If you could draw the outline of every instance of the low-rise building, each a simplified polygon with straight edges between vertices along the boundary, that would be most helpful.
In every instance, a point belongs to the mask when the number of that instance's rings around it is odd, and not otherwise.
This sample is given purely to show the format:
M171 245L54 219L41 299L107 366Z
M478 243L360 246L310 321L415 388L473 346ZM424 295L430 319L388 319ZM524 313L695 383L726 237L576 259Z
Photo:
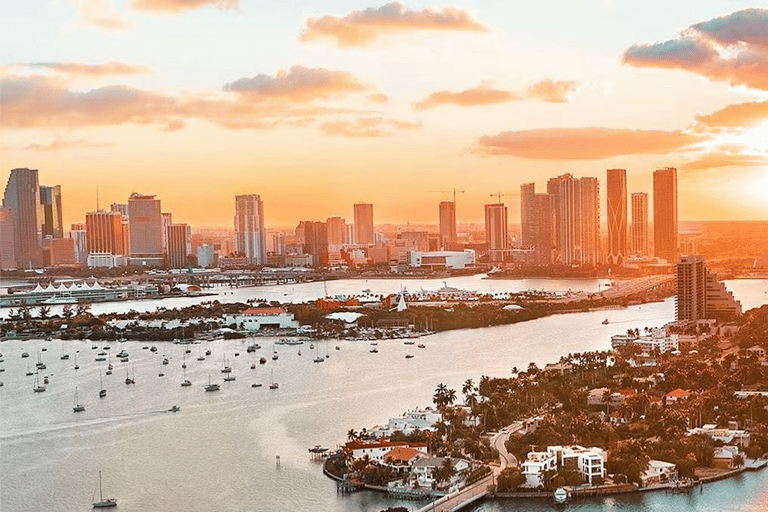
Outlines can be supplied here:
M240 314L234 315L226 315L224 324L229 325L235 324L236 326L248 331L257 331L263 328L280 329L299 329L299 323L294 319L294 315L283 308L277 307L262 307L258 308L249 308Z
M600 448L593 447L587 448L577 445L571 446L551 446L547 448L547 453L552 453L556 456L558 467L565 469L570 468L577 470L581 476L583 480L592 485L594 478L598 477L605 478L605 472L606 452Z
M621 346L630 345L635 345L640 347L643 352L651 354L657 351L661 353L669 351L678 350L679 346L678 334L667 334L664 328L654 328L650 333L642 336L637 336L625 334L615 335L611 337L611 345L614 350Z
M550 452L529 452L526 459L522 465L522 474L526 479L526 485L533 488L543 486L544 482L544 472L557 469L557 458L555 454Z
M359 441L352 441L345 444L344 450L351 455L351 459L357 459L366 456L371 460L381 462L385 461L385 456L390 453L396 447L411 448L420 452L426 455L428 452L426 443L393 442L385 440L371 442Z
M648 468L641 476L641 485L644 487L669 481L677 478L677 470L675 464L657 460L649 460Z
M681 400L686 400L690 397L691 393L689 391L681 389L682 388L678 388L670 392L665 395L666 402L667 404L674 403Z
M706 424L701 427L688 430L688 435L705 435L711 438L715 441L719 441L726 445L733 445L741 447L745 447L749 446L750 440L750 435L746 430L719 428L713 424Z
M446 269L461 269L473 267L476 261L475 255L475 251L471 249L467 249L463 251L435 251L431 252L413 251L409 251L409 265L413 268Z
M465 477L469 470L470 465L468 461L464 459L458 458L430 457L425 457L415 460L412 465L414 477L420 486L431 486L436 480L436 474L438 469L448 460L454 469L454 474L448 483L449 487L454 485Z

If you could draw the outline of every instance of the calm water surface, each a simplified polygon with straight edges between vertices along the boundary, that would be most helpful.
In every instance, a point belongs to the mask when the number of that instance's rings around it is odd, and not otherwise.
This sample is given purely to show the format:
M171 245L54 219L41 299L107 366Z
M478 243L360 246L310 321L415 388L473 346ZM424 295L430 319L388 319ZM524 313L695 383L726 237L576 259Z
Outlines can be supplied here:
M674 316L673 300L623 309L553 316L515 325L442 333L421 339L428 348L418 349L393 340L379 342L379 354L371 354L366 342L332 340L317 343L317 353L331 356L322 364L311 363L315 353L305 344L300 347L276 346L280 359L271 361L272 339L258 338L262 347L254 356L244 351L249 340L216 341L192 346L186 357L186 376L194 386L182 387L184 346L158 343L157 354L141 348L152 343L98 343L98 347L111 346L114 374L105 376L107 362L95 362L91 341L8 341L1 345L0 432L0 511L53 511L90 510L99 470L103 470L105 494L118 498L120 511L377 511L399 503L376 493L363 492L348 496L337 495L334 483L322 475L319 463L311 460L307 449L317 444L332 447L343 441L347 431L379 424L407 409L428 404L439 381L458 390L466 378L510 375L510 368L550 362L569 352L609 349L610 335L633 327L660 326ZM575 510L603 511L708 510L758 511L768 509L768 470L707 486L703 495L679 496L655 494L573 504ZM504 291L518 289L597 289L601 281L522 281L491 281L458 277L447 284L468 289ZM234 290L233 301L264 297L300 300L323 295L322 282L304 285ZM728 282L747 309L767 302L768 281ZM364 287L381 293L399 289L399 281L328 281L328 293L359 293ZM489 502L477 506L476 512L551 509L549 503ZM32 393L34 377L24 374L41 357L51 381L45 393ZM94 305L94 313L99 308L152 307L145 302ZM223 382L220 370L226 364L233 366L236 382ZM113 355L123 347L131 354L130 363L118 363ZM72 413L75 387L86 412ZM202 390L209 378L221 384L219 393ZM264 354L269 363L249 369L253 361ZM100 375L109 395L98 398ZM424 289L435 289L443 283L435 280L423 283ZM203 362L196 359L207 347L213 351ZM267 389L272 377L281 384L278 390ZM126 372L135 376L135 385L125 385ZM175 403L182 408L178 413L164 412ZM70 361L60 360L61 353L70 353ZM73 370L75 353L81 369ZM405 281L410 290L422 285ZM160 364L164 355L171 364ZM408 351L417 357L404 359Z

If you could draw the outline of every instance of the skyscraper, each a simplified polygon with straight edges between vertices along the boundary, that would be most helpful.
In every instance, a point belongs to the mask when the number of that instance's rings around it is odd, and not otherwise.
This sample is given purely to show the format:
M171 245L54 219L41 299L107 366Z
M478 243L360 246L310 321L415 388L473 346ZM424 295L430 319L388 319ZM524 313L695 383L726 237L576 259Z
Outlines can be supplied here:
M504 253L508 248L508 231L507 223L508 221L507 208L503 203L485 204L485 220L486 242L488 248L489 258L490 262L501 262L504 258Z
M600 247L599 240L599 184L597 178L592 177L588 178L575 179L570 173L549 180L547 184L547 193L553 196L555 236L558 262L566 265L579 264L597 264L599 260Z
M580 235L578 256L580 264L592 265L596 265L600 263L600 231L599 182L597 178L593 177L586 177L578 180L579 184L580 216Z
M677 264L677 282L676 315L677 320L690 320L694 321L705 318L706 306L706 270L704 264L704 258L700 256L683 256Z
M191 228L186 224L170 224L167 229L168 251L168 265L170 268L179 269L187 267L188 263L188 256L191 255Z
M249 195L239 195L235 197L235 251L244 255L251 264L263 265L267 264L266 236L263 203L259 195L251 194Z
M329 246L338 246L346 243L346 224L344 219L340 217L332 217L327 219L326 223L327 225L327 242Z
M443 248L452 250L456 244L457 239L456 214L455 202L449 201L444 201L439 203L439 224L440 234L442 238Z
M14 249L17 268L41 267L43 263L41 244L41 224L38 217L39 201L38 169L18 168L11 171L4 193L3 206L11 210L14 229Z
M636 254L643 256L648 255L648 194L641 192L631 194L631 215L630 244L630 251Z
M122 215L118 212L113 212L98 211L86 213L86 222L87 244L89 253L109 254L115 256L122 256L126 254L124 243L122 219Z
M145 266L162 266L164 261L161 208L160 200L153 195L144 195L132 192L128 202L130 238L130 264Z
M608 169L607 174L607 198L608 250L607 261L609 265L620 265L624 262L627 252L627 185L625 169Z
M534 197L535 193L535 183L526 183L521 185L520 189L521 205L521 246L527 248L534 246L534 226L535 222L534 205L535 201Z
M313 259L313 266L318 267L323 266L328 264L328 255L329 247L327 233L327 224L323 222L318 222L308 221L304 223L304 233L305 241L304 245L306 254L311 254Z
M63 238L63 233L62 204L61 193L61 189L60 185L52 186L41 185L39 188L40 192L41 216L41 233L42 237Z
M533 194L533 205L528 219L529 227L530 246L534 249L534 261L536 265L551 265L554 261L555 236L554 215L554 197L549 194Z
M71 224L69 235L74 241L75 261L79 264L86 264L88 257L87 226L83 223L79 223L75 224Z
M0 207L0 270L10 270L16 268L15 244L14 235L13 212L8 208Z
M655 170L653 178L654 242L654 254L670 263L676 261L678 240L677 178L677 171L674 167Z
M354 205L354 217L355 243L360 244L370 244L375 243L374 234L373 205L368 203L359 203Z

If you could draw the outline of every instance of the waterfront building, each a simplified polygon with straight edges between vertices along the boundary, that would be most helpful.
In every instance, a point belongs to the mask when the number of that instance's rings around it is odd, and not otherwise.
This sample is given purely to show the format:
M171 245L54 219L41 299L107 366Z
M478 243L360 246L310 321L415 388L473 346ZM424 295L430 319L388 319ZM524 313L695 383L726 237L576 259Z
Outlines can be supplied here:
M485 223L486 243L490 262L503 262L504 255L508 248L508 224L507 207L503 203L485 204Z
M40 185L39 190L40 197L41 231L42 237L63 238L63 219L62 208L61 185L51 186Z
M95 302L128 300L158 296L158 286L133 284L125 286L109 287L104 287L96 281L90 282L84 281L70 281L58 283L51 283L45 287L39 284L33 289L0 295L0 307L17 307L21 305L34 306L44 304L48 305L55 304L75 304L79 302Z
M711 319L726 319L741 316L742 310L740 301L736 300L732 293L727 290L723 282L719 280L717 276L714 272L707 270L706 275L706 318Z
M522 247L534 250L530 262L536 265L548 265L554 262L554 249L556 244L554 218L555 220L555 196L548 194L536 194L534 182L521 185L521 221Z
M603 449L595 447L587 448L577 445L570 446L548 446L547 452L552 453L557 457L558 467L565 469L571 468L578 471L584 481L592 485L593 481L596 477L605 478L605 464L607 457L606 453Z
M354 243L363 245L375 243L374 230L373 205L368 203L359 203L354 205L354 228L355 238Z
M549 180L547 184L547 193L553 196L555 236L557 259L559 263L567 265L578 264L598 264L600 252L599 235L599 184L597 178L586 178L576 179L570 173Z
M386 440L368 441L361 441L357 440L348 442L344 446L344 451L348 453L353 460L366 456L371 460L383 462L386 455L393 449L399 447L412 448L426 455L428 451L426 443L395 442Z
M649 254L648 247L649 240L648 231L648 197L647 193L640 192L631 194L631 217L630 240L630 252L640 256L645 256Z
M225 325L229 326L234 325L238 328L248 331L258 331L262 329L288 329L297 330L300 324L294 319L294 315L283 308L279 307L261 307L257 308L250 308L239 314L225 316Z
M648 468L641 474L641 483L643 487L656 484L668 482L677 479L677 472L676 465L668 462L651 459L648 463Z
M607 261L609 265L621 265L626 258L627 250L627 185L625 169L608 169L607 174L607 213L608 235L608 250Z
M747 431L743 430L727 428L719 428L714 424L705 424L700 427L687 430L689 435L705 435L717 442L721 442L726 445L732 445L744 448L748 447L750 443L750 435Z
M198 246L196 251L197 259L197 263L199 267L206 268L212 267L215 263L213 246L207 244L203 244Z
M704 319L723 319L736 316L740 316L742 312L741 305L719 280L715 274L706 268L704 257L699 255L683 255L677 263L677 278L676 319L680 321L685 320L696 321Z
M181 223L170 225L167 230L168 248L168 267L175 269L186 268L189 264L189 257L192 253L191 244L191 228L186 224Z
M433 484L437 482L436 476L438 471L448 461L451 465L454 471L446 485L451 488L464 478L469 471L470 465L469 461L461 458L433 457L421 457L414 461L411 466L412 467L415 481L422 487L431 488Z
M408 256L408 265L413 268L428 268L432 270L457 269L471 268L476 264L475 251L471 249L466 249L463 251L436 251L432 252L420 251L409 251Z
M679 349L679 334L667 334L665 329L661 328L653 328L649 334L635 337L634 335L620 334L611 337L611 345L614 350L622 346L629 345L636 345L640 347L644 354L652 354L657 351L660 353L664 353L668 351L674 351Z
M236 195L235 200L235 252L240 253L252 264L263 265L267 264L266 234L263 203L259 195L251 194L249 195Z
M83 264L87 263L88 254L87 225L84 223L71 224L69 235L74 241L75 259L77 264Z
M528 452L526 459L522 464L522 474L526 479L526 486L533 488L543 486L543 476L546 471L557 470L557 458L555 454L550 452L534 452Z
M281 232L273 232L268 234L267 241L267 252L276 255L283 255L287 254L286 239L285 233Z
M520 186L521 208L521 246L527 248L533 248L535 245L535 236L534 232L535 218L535 183L525 183Z
M163 238L162 228L163 224L160 200L153 195L147 195L132 193L129 199L128 203L130 238L130 264L151 267L162 266L164 263Z
M41 225L39 221L38 212L40 202L39 193L38 170L25 168L12 169L5 188L3 200L3 207L11 210L12 214L14 241L14 250L16 261L16 268L40 268L43 264L41 241Z
M653 177L654 254L670 263L676 261L677 256L678 236L677 171L674 167L655 170Z
M16 268L15 243L13 215L12 209L8 208L0 207L0 270L10 270Z
M456 213L456 204L452 201L444 201L439 203L439 229L442 242L442 248L445 249L451 250L455 247L457 240Z
M598 179L593 177L587 177L579 179L580 205L580 236L578 256L579 262L583 265L596 265L600 263L600 226L599 183Z
M327 242L329 246L339 246L347 243L346 236L346 224L345 219L338 217L331 217L326 220L327 228Z

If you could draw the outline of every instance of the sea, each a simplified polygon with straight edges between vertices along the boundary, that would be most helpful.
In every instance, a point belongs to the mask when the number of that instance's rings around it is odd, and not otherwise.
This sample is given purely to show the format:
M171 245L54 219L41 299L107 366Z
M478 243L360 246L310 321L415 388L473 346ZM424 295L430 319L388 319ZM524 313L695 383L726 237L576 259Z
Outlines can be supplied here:
M376 512L398 505L414 510L425 503L399 501L373 491L341 495L308 450L317 445L334 449L345 442L348 429L369 429L409 410L430 405L435 388L441 383L459 391L464 380L510 376L512 367L542 366L572 352L610 349L610 336L634 328L661 326L674 318L674 299L620 309L555 315L519 324L445 332L419 338L421 349L398 340L381 340L374 354L368 341L322 340L297 346L278 345L273 338L210 341L187 346L156 342L106 342L47 340L7 341L0 343L0 498L0 511L87 511L98 494L98 478L101 471L104 496L118 499L117 511L219 511ZM207 300L236 301L259 299L299 302L327 295L398 292L401 288L435 290L444 285L470 290L499 292L531 289L557 291L597 291L610 283L605 280L487 280L476 276L437 280L348 280L264 287L214 288L215 297L190 298L93 304L93 313L179 307ZM768 469L704 486L703 492L686 495L654 493L598 499L568 504L569 509L584 511L768 511ZM726 283L747 310L768 303L768 280L733 280ZM549 502L487 500L466 510L477 512L553 509ZM50 378L45 392L33 393L35 379ZM236 381L223 382L222 367L231 365ZM130 354L128 363L119 362L115 354L123 348ZM26 376L39 360L47 366L36 375ZM203 387L210 382L220 383L220 391L206 392ZM108 361L94 361L100 351L108 352ZM255 353L245 352L252 342L262 346ZM75 397L87 410L74 413ZM115 366L111 375L105 375L109 362ZM185 378L194 384L188 388L180 385ZM108 391L103 399L97 395L102 387ZM126 377L134 378L136 384L125 384ZM326 362L312 363L320 355ZM178 412L167 411L176 404Z

